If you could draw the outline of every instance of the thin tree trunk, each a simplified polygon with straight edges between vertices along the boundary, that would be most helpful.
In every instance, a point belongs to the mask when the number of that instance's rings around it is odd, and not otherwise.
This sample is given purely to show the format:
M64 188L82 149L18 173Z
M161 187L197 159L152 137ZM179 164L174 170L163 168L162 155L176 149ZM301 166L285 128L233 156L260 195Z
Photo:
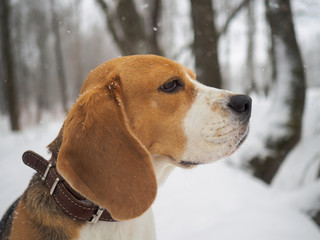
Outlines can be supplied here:
M271 67L271 81L268 82L268 84L266 84L264 89L265 95L268 95L271 87L275 82L277 74L276 59L275 55L275 51L274 34L270 33L270 45L268 51L268 56ZM270 12L266 10L266 19L268 23L268 24L270 27L272 23L270 22L272 21L271 16L269 13ZM267 10L269 2L268 0L265 0L265 7ZM271 32L271 29L270 30Z
M218 56L218 39L217 32L215 24L214 13L211 0L191 0L191 8L194 32L194 42L193 49L194 47L195 56L197 79L204 84L218 88L220 88L222 83L220 70L220 66Z
M254 157L250 162L256 176L268 183L270 183L282 162L287 155L300 139L305 98L305 80L303 64L299 48L297 42L291 12L290 0L266 0L266 9L271 31L274 41L274 58L276 70L275 83L274 89L275 95L274 103L271 110L278 114L282 114L281 119L277 119L272 124L272 129L266 130L271 132L274 129L280 129L277 136L269 136L266 142L269 154ZM272 120L272 115L269 116Z
M37 38L37 43L40 53L40 64L39 62L40 68L40 74L38 74L38 76L39 80L37 85L38 85L37 110L37 118L36 120L38 124L41 120L43 111L47 106L48 108L48 104L46 100L47 94L47 76L48 76L46 64L47 59L46 55L45 42L45 38L40 35L42 35L44 31L42 33L42 30ZM42 27L38 28L41 29L41 28Z
M39 72L35 76L36 80L35 87L37 95L36 101L37 105L36 121L38 124L41 120L43 111L48 106L47 95L47 77L48 75L46 63L47 63L46 45L47 35L44 34L47 30L46 16L42 9L38 8L34 8L32 12L32 20L33 28L37 29L36 33L36 45L39 51Z
M66 88L66 82L63 59L61 42L59 28L58 16L57 16L54 4L54 0L50 0L51 19L52 23L52 28L55 38L55 47L54 47L56 59L57 69L57 73L60 89L62 101L62 106L65 112L69 111L68 110L68 102Z
M247 58L247 75L249 83L249 88L247 89L247 93L252 92L252 91L256 93L257 89L255 81L254 62L255 43L254 39L255 35L255 18L254 14L255 8L254 1L250 1L248 5L248 33Z
M142 18L141 18L136 9L134 1L119 0L117 7L117 16L120 21L123 32L126 37L130 38L130 41L126 41L127 54L133 54L137 52L141 52L148 51L147 49L149 44L145 45L145 39L148 37L144 29Z
M313 219L320 228L320 208L317 213L313 216ZM317 178L320 179L320 167L319 167L317 175Z
M103 11L105 15L108 29L112 35L114 41L123 55L140 54L152 53L159 55L163 55L163 51L159 45L157 40L154 39L156 33L150 34L151 31L154 31L154 25L151 29L147 29L144 25L143 19L137 10L134 1L119 0L116 7L116 14L112 13L109 8L105 0L96 0L98 4ZM152 22L154 23L155 18L158 18L161 7L161 0L156 0L155 5Z
M227 32L228 28L230 24L234 18L240 11L240 10L250 2L250 0L244 0L237 5L231 12L227 18L224 24L218 32L215 23L215 18L214 11L211 0L191 0L191 12L193 24L194 32L194 39L193 48L195 55L196 68L197 78L203 83L210 86L221 88L222 82L219 59L218 56L218 41L220 36Z
M151 39L152 45L153 46L159 46L158 37L160 28L159 23L159 19L161 14L162 6L161 0L155 0L153 4L152 13L152 24L153 30ZM155 51L158 51L159 47L156 47ZM159 53L155 52L155 54L160 54L160 51Z
M80 0L79 0L75 2L75 6L76 10L74 16L73 14L74 20L74 25L75 23L73 35L76 36L75 45L75 49L76 57L75 61L76 73L76 86L73 93L73 96L77 97L81 89L84 80L82 54L82 47L81 34L80 23L82 19L81 20L80 4Z
M14 131L20 130L19 117L19 108L17 94L15 86L15 81L16 81L14 73L14 62L13 49L11 43L10 19L11 9L9 0L1 0L0 6L1 10L1 19L2 27L1 25L2 48L2 58L4 66L3 67L5 80L5 84L7 95L6 97L8 105L10 118L11 129Z

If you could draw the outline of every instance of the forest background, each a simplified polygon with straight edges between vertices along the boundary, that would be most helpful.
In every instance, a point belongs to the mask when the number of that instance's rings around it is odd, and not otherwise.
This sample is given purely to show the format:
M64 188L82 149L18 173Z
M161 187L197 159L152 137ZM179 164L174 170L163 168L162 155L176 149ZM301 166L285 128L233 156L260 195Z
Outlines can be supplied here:
M319 146L320 134L320 109L317 100L320 95L320 3L316 0L232 0L228 1L218 0L137 0L133 1L121 0L115 1L105 0L33 1L1 0L0 5L1 48L0 61L0 129L3 142L8 135L44 124L54 120L61 120L77 97L82 84L89 72L101 63L115 57L134 54L158 54L175 60L193 69L197 74L197 79L207 85L248 94L254 99L251 131L248 141L238 153L226 160L229 165L280 191L296 191L309 196L301 209L316 224L320 225L320 150Z

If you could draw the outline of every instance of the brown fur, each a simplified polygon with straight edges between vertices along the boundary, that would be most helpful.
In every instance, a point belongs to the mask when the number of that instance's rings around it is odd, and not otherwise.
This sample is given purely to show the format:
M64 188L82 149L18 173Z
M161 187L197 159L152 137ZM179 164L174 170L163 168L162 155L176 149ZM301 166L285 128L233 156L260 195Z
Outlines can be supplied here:
M194 98L195 93L192 85L185 77L186 71L191 72L179 64L164 58L150 55L148 56L133 56L114 59L97 67L87 78L82 88L80 97L70 111L64 124L62 142L57 162L58 170L75 189L92 201L107 209L115 219L120 220L132 219L141 215L148 209L155 199L157 188L156 180L149 154L159 154L168 155L177 160L183 152L186 139L182 127L182 121ZM178 78L185 82L185 90L180 94L166 94L157 90L160 86L172 78Z
M106 81L106 74L110 75L114 73L118 73L122 86L125 110L128 117L130 126L137 137L147 148L151 154L160 154L169 155L176 159L178 159L184 149L186 138L184 135L182 127L182 121L188 109L190 108L195 96L194 86L186 77L186 72L194 78L192 71L181 65L166 58L150 55L144 56L133 56L114 59L97 67L88 77L84 84L81 92L85 92L89 88L99 85ZM158 91L159 86L175 77L181 79L185 84L185 91L175 94L167 94Z
M62 145L58 156L57 165L58 171L62 174L69 184L83 195L98 205L106 208L116 220L122 220L130 219L138 216L147 210L155 199L157 188L156 179L149 153L136 137L132 134L128 125L126 116L124 112L120 84L116 79L111 79L105 86L94 88L89 90L79 98L77 102L70 111L64 125L64 129Z
M91 201L108 210L114 219L121 220L131 219L141 215L148 209L155 199L157 188L156 178L151 160L151 155L158 154L169 156L173 162L181 157L186 143L182 122L196 95L193 84L186 78L186 73L194 78L192 71L175 62L169 60L165 58L151 55L116 58L101 65L91 72L83 85L80 96L68 114L57 138L48 146L52 154L52 159L57 161L58 170L69 184L76 190ZM48 194L47 190L36 175L19 203L13 224L11 239L38 239L75 239L83 222L73 221L69 216L65 215ZM175 94L167 94L159 91L159 87L172 78L179 78L185 85L185 90Z
M40 176L36 174L31 181L29 186L22 196L16 209L11 231L10 240L41 240L45 239L56 240L66 240L77 239L79 231L84 222L75 220L64 213L61 208L57 205L55 201L49 194L44 182L40 180Z

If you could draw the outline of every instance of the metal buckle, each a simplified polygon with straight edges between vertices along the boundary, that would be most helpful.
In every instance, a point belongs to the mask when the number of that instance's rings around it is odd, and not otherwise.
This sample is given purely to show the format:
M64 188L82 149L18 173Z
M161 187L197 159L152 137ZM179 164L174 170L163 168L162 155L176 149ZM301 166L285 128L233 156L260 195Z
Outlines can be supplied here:
M51 196L54 192L58 183L60 180L59 178L56 178L50 190L50 194Z
M93 213L92 220L87 222L92 223L94 224L98 222L101 216L105 209L100 207L99 207L96 213L94 215Z
M46 178L50 169L52 166L52 165L53 164L49 163L46 169L44 174L41 179L43 180L41 181L45 181Z

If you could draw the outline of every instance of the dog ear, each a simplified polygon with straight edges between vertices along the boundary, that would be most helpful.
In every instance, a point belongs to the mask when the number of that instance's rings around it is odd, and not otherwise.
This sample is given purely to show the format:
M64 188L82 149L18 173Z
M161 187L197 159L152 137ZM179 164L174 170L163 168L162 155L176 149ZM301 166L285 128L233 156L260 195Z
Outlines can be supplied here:
M134 218L140 216L150 207L154 200L157 192L157 183L150 155L146 149L136 137L130 129L125 112L120 79L117 77L104 86L92 88L81 95L73 106L68 114L64 124L62 144L58 155L57 164L57 169L69 184L76 190L91 201L108 210L114 219L119 220L125 220Z

